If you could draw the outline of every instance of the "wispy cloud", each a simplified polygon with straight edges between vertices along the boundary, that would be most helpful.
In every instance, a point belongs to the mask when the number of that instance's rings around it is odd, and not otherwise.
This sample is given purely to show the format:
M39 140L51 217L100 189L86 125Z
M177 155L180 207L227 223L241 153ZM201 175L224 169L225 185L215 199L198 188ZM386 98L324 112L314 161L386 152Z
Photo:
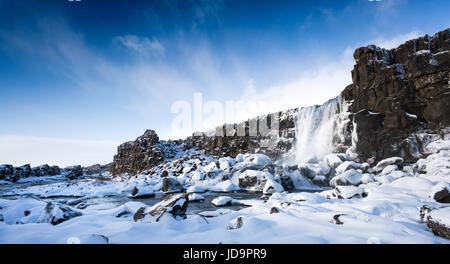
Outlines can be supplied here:
M150 39L146 37L141 37L133 35L127 35L125 36L117 36L114 40L114 42L125 47L130 50L137 53L142 56L146 58L153 56L160 56L164 55L166 49L160 42L157 38Z
M395 48L402 44L408 40L420 37L420 36L424 35L421 31L417 30L416 30L403 34L401 34L394 36L395 37L388 39L382 37L373 40L369 42L382 48L389 49Z

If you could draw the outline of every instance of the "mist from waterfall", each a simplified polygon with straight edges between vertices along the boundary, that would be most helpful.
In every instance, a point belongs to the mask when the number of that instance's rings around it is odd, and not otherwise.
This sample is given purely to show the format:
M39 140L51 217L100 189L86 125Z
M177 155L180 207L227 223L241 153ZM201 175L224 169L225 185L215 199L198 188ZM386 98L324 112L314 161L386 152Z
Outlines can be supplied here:
M296 131L296 135L295 158L297 162L301 162L312 161L316 159L321 159L327 154L332 153L335 149L337 143L342 143L345 141L344 128L346 124L350 121L348 117L348 104L339 96L328 101L321 105L317 105L300 108L295 119Z

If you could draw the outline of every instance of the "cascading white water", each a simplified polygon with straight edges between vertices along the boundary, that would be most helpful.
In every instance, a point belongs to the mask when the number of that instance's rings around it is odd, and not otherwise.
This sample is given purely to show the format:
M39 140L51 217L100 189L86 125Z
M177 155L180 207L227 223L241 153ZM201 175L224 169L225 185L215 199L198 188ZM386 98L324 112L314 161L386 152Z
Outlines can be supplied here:
M345 142L344 127L350 121L348 117L348 104L340 96L326 102L322 105L317 105L300 108L296 117L295 123L296 125L296 141L295 156L297 162L311 161L315 159L321 159L327 154L332 153L335 148L333 142Z

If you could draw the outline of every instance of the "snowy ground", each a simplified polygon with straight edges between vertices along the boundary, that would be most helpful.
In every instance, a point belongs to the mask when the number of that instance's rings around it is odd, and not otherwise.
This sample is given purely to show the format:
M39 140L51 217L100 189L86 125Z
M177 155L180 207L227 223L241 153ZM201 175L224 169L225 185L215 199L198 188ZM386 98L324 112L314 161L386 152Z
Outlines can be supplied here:
M110 243L443 243L448 244L450 240L435 236L428 227L421 222L419 212L420 206L441 207L449 206L432 199L437 189L450 185L450 138L435 138L428 146L430 155L414 164L405 165L400 168L395 158L373 168L350 160L344 161L332 155L327 157L319 164L302 164L316 173L309 178L326 178L333 166L337 173L330 178L333 188L316 192L284 192L279 174L263 169L273 162L260 155L240 155L236 159L226 158L216 161L208 157L196 157L183 163L182 174L175 177L169 169L173 162L159 168L147 175L117 177L112 179L91 178L74 181L49 182L37 185L22 185L33 180L1 185L0 202L0 243L87 243L106 242L105 236ZM142 194L161 196L162 173L168 169L168 177L174 177L194 197L200 199L199 203L212 203L211 199L202 200L205 191L221 191L217 196L232 196L230 192L241 190L238 180L256 176L258 183L246 190L262 191L252 199L221 198L212 201L218 205L224 205L226 201L248 206L234 207L211 207L205 212L188 212L186 219L174 218L166 213L159 222L133 221L133 215L141 207L148 205L141 200L131 199L129 194L136 186ZM51 224L45 209L49 199L70 209L72 214L82 214L55 225ZM314 187L311 179L294 171L289 174L296 186ZM88 204L94 199L106 199L127 194L120 203ZM450 227L448 210L440 210L438 216ZM62 218L65 211L57 208L50 212L52 219ZM236 224L239 217L242 221L240 227ZM192 201L187 208L196 206ZM78 206L84 202L86 206Z

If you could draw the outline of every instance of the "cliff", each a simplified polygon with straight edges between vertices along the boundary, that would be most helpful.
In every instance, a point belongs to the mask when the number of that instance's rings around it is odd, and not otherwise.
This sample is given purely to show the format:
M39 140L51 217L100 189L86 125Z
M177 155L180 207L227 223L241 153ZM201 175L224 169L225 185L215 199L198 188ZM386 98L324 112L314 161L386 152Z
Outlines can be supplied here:
M450 28L431 36L427 35L418 39L410 40L394 49L388 50L372 45L356 49L354 56L356 63L351 73L353 82L343 90L338 99L348 106L348 110L340 104L317 106L292 109L251 119L241 123L224 125L209 133L203 133L199 136L193 136L181 141L160 141L154 131L149 130L135 141L120 145L111 168L112 173L137 173L151 168L173 156L177 149L194 149L204 150L206 154L216 156L229 156L234 157L240 153L262 153L276 159L293 150L297 144L296 133L306 133L313 134L318 131L298 131L298 126L302 127L302 122L312 122L301 117L302 113L307 112L313 115L313 119L323 120L325 114L333 119L330 126L330 152L344 152L352 146L361 161L373 163L388 157L401 156L407 162L413 162L425 155L422 145L425 139L417 134L427 130L438 134L442 128L450 125L450 87L449 83L450 55ZM275 123L280 127L275 133L263 134L264 128L273 126ZM312 140L324 140L320 138L306 137L307 144ZM352 134L357 135L357 141L352 142ZM314 129L319 129L320 124L313 124ZM256 131L251 133L252 126ZM245 133L238 133L239 129Z

